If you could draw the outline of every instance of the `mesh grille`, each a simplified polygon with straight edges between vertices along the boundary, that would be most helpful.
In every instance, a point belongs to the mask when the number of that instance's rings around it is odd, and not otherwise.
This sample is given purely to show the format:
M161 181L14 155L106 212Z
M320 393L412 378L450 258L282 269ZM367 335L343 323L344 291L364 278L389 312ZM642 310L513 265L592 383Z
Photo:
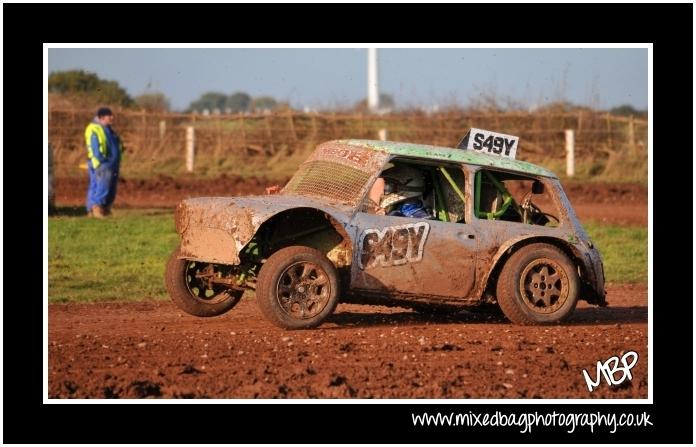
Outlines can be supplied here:
M369 173L337 163L317 160L305 163L285 187L283 192L301 195L317 196L345 203L356 203L360 198L361 191L369 179Z

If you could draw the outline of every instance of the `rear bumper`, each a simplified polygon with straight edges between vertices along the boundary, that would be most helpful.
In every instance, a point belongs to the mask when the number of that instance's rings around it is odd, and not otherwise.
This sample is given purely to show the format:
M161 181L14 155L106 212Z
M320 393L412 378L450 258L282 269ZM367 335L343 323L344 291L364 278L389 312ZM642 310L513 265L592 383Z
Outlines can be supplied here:
M582 298L589 303L601 306L606 306L605 275L601 256L596 249L592 249L585 254L586 260L586 266L587 276L583 279Z

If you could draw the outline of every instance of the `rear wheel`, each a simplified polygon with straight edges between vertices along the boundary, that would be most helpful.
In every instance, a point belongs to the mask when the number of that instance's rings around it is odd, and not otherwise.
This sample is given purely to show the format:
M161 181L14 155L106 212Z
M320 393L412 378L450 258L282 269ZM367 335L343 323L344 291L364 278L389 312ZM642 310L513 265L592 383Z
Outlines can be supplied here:
M165 280L166 288L173 302L182 310L192 315L203 317L209 317L221 315L233 308L239 301L243 294L243 290L234 290L220 284L214 283L208 279L215 275L227 266L216 264L179 259L179 249L177 248L170 257L166 267Z
M299 329L316 327L332 314L338 302L339 294L339 283L337 271L332 263L319 251L313 248L302 246L292 246L280 250L270 256L259 272L256 291L256 297L260 310L267 319L277 326L287 329Z
M513 254L504 265L497 283L497 299L501 309L507 318L516 324L540 324L561 321L570 315L575 308L579 297L580 283L576 267L570 259L558 248L550 244L539 243L525 246Z

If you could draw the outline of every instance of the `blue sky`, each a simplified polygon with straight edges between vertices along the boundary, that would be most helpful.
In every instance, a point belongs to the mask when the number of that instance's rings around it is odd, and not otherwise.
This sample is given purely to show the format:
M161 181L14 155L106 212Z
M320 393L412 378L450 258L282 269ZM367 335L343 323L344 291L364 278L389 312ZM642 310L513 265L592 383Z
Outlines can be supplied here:
M380 50L380 91L394 95L397 107L459 104L464 106L484 95L493 94L502 100L510 98L529 107L561 99L604 109L627 103L639 109L648 109L648 49L473 49L469 48L427 49L389 48ZM133 96L150 91L161 91L168 97L174 109L184 109L204 92L219 91L227 94L242 90L253 96L269 95L290 102L295 108L349 106L366 97L366 49L266 49L262 48L198 49L110 49L48 48L48 73L59 70L82 69L96 73L103 78L117 81Z

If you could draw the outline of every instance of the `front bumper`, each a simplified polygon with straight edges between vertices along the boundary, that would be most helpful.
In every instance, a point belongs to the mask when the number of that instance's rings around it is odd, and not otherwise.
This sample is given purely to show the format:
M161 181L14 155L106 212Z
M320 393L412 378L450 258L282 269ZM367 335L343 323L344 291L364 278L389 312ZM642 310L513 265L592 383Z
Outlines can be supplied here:
M204 262L234 265L240 264L239 254L240 250L253 235L254 229L251 220L251 214L245 209L238 207L231 201L225 203L219 200L189 199L181 202L177 207L175 214L175 227L181 238L181 245L180 254L182 258Z

